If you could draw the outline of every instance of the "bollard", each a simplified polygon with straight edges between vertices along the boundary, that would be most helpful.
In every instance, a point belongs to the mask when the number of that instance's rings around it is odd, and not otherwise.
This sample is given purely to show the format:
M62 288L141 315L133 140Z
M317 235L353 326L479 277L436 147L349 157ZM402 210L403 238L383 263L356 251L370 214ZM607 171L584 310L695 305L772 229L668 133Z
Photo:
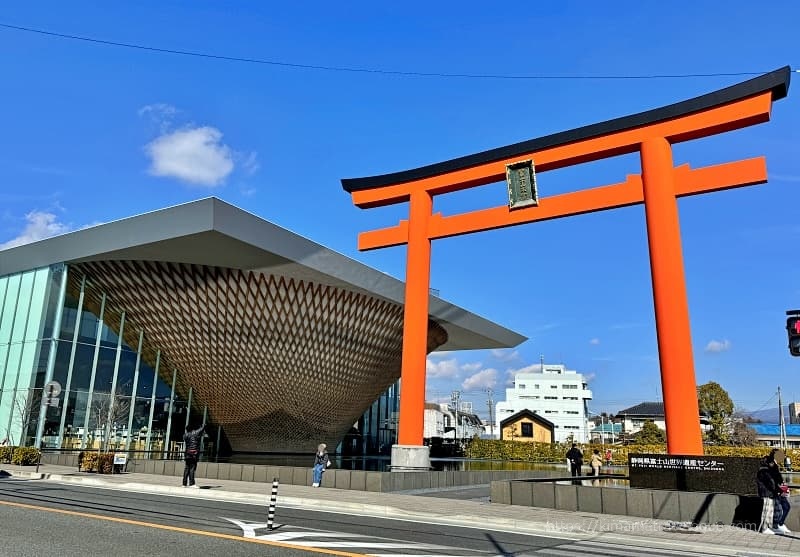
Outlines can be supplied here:
M278 478L273 478L272 488L270 501L268 509L268 513L267 526L269 530L273 530L273 524L278 488L279 483Z

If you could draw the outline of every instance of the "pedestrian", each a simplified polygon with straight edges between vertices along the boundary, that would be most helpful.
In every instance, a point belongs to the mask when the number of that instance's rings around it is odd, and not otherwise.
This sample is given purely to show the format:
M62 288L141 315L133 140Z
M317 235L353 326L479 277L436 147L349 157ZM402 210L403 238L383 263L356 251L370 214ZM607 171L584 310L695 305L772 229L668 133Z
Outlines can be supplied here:
M325 443L320 443L315 454L315 457L313 469L313 480L312 487L320 487L324 471L332 465L326 449L327 447Z
M609 468L610 467L612 463L612 452L610 448L607 448L605 452L605 458L606 464Z
M593 476L598 477L600 473L600 469L602 465L603 460L598 449L594 449L591 457L590 464L592 471Z
M774 530L779 534L791 534L791 531L784 524L791 507L789 500L789 488L782 475L775 459L777 450L773 449L771 452L772 460L772 465L768 468L774 483L778 486L779 493L776 499L777 504L781 507L781 514L779 519L775 521Z
M570 464L571 476L579 476L583 462L583 455L582 453L575 443L573 443L571 449L567 452L566 457Z
M775 449L770 454L761 459L756 477L758 495L762 500L762 510L759 531L764 534L786 533L779 528L779 525L782 521L783 508L779 500L781 496L780 484L776 484L774 473L771 468L777 466L774 456ZM788 532L788 527L784 529Z
M199 488L195 482L195 473L198 461L202 436L205 428L205 423L198 428L193 430L187 425L183 438L184 446L184 455L185 465L182 483L184 487L195 488Z
M4 438L0 444L0 446L8 446L9 442L7 437L5 438Z

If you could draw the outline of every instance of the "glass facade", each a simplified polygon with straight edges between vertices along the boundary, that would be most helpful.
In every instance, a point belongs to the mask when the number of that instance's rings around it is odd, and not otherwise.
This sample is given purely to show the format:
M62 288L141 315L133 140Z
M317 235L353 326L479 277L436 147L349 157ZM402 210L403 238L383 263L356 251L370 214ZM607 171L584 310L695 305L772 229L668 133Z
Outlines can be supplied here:
M178 372L155 345L148 343L147 331L139 330L126 318L125 307L118 307L86 277L64 265L56 265L0 277L0 438L13 445L32 445L55 449L129 450L160 458L180 455L183 432L188 424L209 423L205 450L206 456L217 456L226 442L223 431L213 425L213 418L205 407L198 407L193 401L192 387L181 382ZM340 451L364 454L387 452L397 437L398 384L394 384L373 403L343 442ZM42 392L55 381L61 392L52 397Z
M44 448L121 450L142 451L159 457L179 453L189 405L185 398L188 390L172 388L173 370L159 370L160 352L146 344L144 332L133 330L125 321L124 308L117 308L84 277L70 276L66 266L58 265L0 277L0 436L13 445L38 445ZM57 397L43 397L43 388L51 381L57 382L60 392ZM199 408L190 415L194 419L202 418L205 409ZM213 439L206 447L210 455L217 451ZM139 340L132 347L122 339L132 337ZM170 407L176 417L170 420Z

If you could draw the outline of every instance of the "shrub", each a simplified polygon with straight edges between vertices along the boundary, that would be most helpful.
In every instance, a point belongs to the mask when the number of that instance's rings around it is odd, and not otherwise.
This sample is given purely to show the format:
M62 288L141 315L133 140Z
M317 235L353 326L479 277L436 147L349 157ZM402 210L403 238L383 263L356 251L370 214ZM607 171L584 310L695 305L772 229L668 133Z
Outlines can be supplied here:
M104 453L99 455L98 462L98 473L109 474L113 473L113 465L114 453Z
M88 472L94 472L108 474L113 473L113 453L84 452L81 462L81 468Z
M6 463L10 463L13 455L14 447L10 446L2 446L0 449L0 462Z
M18 465L34 465L39 461L40 451L32 447L16 447L13 451L11 462Z
M94 452L83 452L81 459L81 468L84 470L89 472L96 471L97 467L98 457L98 453Z

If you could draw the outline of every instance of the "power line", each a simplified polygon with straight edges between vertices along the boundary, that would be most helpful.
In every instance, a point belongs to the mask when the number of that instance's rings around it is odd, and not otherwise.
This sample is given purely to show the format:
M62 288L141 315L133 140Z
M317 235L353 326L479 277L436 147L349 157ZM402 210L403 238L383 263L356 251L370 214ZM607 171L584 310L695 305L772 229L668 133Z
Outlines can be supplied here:
M0 23L0 28L8 29L70 40L87 42L107 46L112 46L154 52L228 61L284 67L298 69L389 75L408 77L424 77L523 80L624 80L669 79L749 76L760 75L767 72L733 72L682 74L609 75L587 75L509 74L477 74L388 70L384 69L295 63L275 60L232 56L194 51L172 49L100 39L92 37L62 33L33 28Z

